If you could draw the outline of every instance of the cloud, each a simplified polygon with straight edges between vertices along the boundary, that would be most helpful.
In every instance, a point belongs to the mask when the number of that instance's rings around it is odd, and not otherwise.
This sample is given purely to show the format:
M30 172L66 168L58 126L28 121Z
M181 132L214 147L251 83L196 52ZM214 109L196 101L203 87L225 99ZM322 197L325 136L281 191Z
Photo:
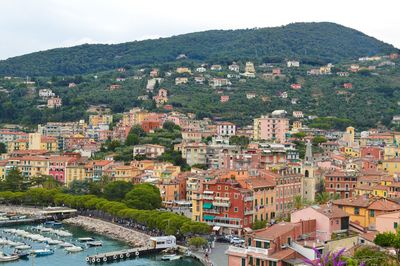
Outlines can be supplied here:
M173 0L154 0L150 1L138 0L27 0L1 0L0 5L0 42L0 59L40 50L59 47L71 46L84 43L115 43L170 36L184 33L214 29L231 29L278 26L294 22L325 21L335 22L364 32L379 39L400 47L400 36L398 28L400 24L400 17L397 13L400 8L400 1L382 0L378 6L374 0L366 0L361 4L357 1L340 0L332 1L308 0L304 1L292 0L271 1L267 0L249 0L240 4L229 0L204 0L200 2Z

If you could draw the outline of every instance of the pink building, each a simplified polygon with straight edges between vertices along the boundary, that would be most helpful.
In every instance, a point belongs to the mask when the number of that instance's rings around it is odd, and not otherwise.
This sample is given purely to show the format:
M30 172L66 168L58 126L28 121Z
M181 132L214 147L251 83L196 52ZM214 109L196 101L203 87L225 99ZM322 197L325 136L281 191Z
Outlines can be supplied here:
M67 166L71 164L76 161L76 158L72 157L62 156L52 156L54 157L50 157L49 168L49 175L53 176L54 179L62 184L65 184L65 179Z
M291 215L291 222L294 223L307 220L316 220L316 238L322 241L326 241L331 240L332 233L341 233L346 232L349 228L349 215L344 211L335 206L319 205L321 206L315 205L293 212Z
M221 95L220 97L220 101L221 103L228 102L230 98L229 96L225 95Z
M253 138L256 140L276 140L282 143L286 142L286 133L289 132L289 119L282 117L275 117L261 116L263 117L254 119Z
M47 107L50 108L57 108L62 106L62 99L58 97L51 97L53 98L49 98L47 102Z
M396 233L396 229L397 231L400 224L400 212L393 212L391 213L384 214L376 216L376 229L379 233L390 232Z

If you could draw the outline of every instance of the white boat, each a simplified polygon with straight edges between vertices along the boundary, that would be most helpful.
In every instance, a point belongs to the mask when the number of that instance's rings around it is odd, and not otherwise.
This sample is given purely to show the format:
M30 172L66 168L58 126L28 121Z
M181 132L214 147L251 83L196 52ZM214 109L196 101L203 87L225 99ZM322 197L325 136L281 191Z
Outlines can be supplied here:
M94 238L88 237L81 237L83 238L78 238L78 241L83 242L95 241L94 240Z
M7 245L9 241L5 239L1 238L0 241L0 245Z
M26 244L21 245L17 246L16 245L15 249L20 250L24 250L31 249L31 246Z
M7 255L1 252L0 253L0 262L5 262L18 260L19 258L19 256L17 255Z
M65 247L63 248L75 246L71 243L67 242L63 242L58 245L61 247Z
M83 248L78 246L73 246L69 247L66 247L65 249L66 251L71 253L75 252L79 252L83 251Z
M33 254L39 257L40 256L46 256L54 254L54 250L52 249L41 249L37 250L32 250L32 254Z
M90 247L96 247L101 246L104 244L100 241L90 241L86 242L86 245Z
M13 247L23 245L25 244L21 242L16 242L10 241L9 240L8 245Z
M48 240L44 241L45 242L49 245L57 245L63 242L64 241L52 239L46 239Z
M66 231L60 230L54 230L54 232L52 232L58 236L65 237L71 237L72 235L71 233Z
M163 255L161 258L161 260L165 261L169 261L181 259L181 256L176 254L169 254L167 255Z

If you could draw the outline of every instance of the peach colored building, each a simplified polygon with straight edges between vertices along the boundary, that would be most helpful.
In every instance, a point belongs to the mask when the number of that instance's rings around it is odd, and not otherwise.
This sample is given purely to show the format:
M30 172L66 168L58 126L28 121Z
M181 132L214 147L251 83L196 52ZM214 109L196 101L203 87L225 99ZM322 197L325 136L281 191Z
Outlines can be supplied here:
M331 240L332 233L339 233L346 232L349 228L349 215L344 211L335 206L319 205L321 206L315 205L293 212L291 215L291 222L296 223L305 220L316 220L316 238L320 240L325 241Z
M263 117L254 119L254 127L253 138L256 140L276 140L282 143L286 142L286 133L289 132L289 119L282 117L275 117L261 116Z
M396 233L396 229L397 231L400 224L400 212L398 211L399 212L394 212L380 215L376 217L376 229L379 233L390 232Z

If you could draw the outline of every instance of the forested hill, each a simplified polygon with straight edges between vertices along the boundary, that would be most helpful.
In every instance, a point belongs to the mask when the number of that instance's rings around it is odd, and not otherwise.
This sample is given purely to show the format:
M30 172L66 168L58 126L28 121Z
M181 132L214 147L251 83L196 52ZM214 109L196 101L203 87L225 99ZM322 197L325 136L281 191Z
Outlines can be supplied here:
M332 63L368 55L385 54L396 50L393 46L382 42L353 29L332 23L325 22L321 23L296 23L280 27L237 30L216 30L186 34L154 40L137 41L113 45L95 44L88 44L67 48L62 48L33 53L0 61L0 75L25 76L45 76L82 74L111 69L122 66L174 62L179 54L184 54L191 60L218 63L224 63L236 60L248 60L268 62L274 62L289 59L298 59L305 63L313 64L333 62Z

